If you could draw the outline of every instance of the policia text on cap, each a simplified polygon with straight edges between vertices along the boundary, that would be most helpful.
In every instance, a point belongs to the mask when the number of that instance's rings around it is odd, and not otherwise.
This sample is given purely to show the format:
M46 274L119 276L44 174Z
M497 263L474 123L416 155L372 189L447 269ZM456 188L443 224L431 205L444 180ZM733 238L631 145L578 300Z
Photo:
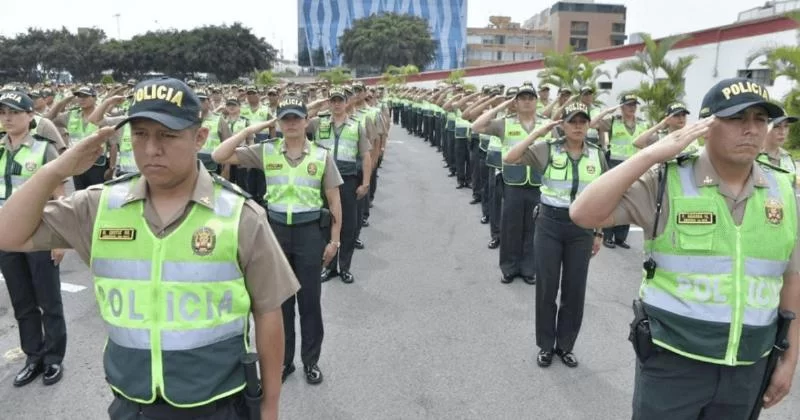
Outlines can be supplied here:
M102 128L38 170L0 209L0 249L25 252L55 248L73 248L92 271L99 308L109 334L104 356L105 375L115 395L109 411L111 419L164 418L249 419L243 398L247 375L241 357L250 351L249 318L252 311L264 395L260 412L262 419L277 419L283 354L283 333L280 305L300 288L259 206L226 181L211 176L196 158L209 132L200 125L200 99L181 81L165 78L141 82L134 91L171 93L135 100L124 123L131 125L132 147L140 172L77 192L58 201L47 201L55 188L66 178L81 173L93 165L114 128Z

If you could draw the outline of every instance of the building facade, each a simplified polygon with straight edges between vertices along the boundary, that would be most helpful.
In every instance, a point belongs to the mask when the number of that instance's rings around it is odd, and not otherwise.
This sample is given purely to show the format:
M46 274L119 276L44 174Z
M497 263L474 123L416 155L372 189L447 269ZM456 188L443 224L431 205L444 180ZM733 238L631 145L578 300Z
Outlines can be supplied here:
M626 9L625 5L595 3L594 0L574 0L572 1L560 1L525 21L523 25L525 29L541 30L550 32L554 49L559 52L564 50L570 45L574 51L581 52L623 45L626 39Z
M510 17L504 16L491 16L489 25L482 28L467 28L467 67L537 59L542 57L545 51L552 49L552 38L550 32L543 30L525 29L518 23L512 22Z
M351 27L354 20L377 14L386 13L408 14L421 17L428 21L430 30L437 43L436 58L426 69L433 70L442 70L462 67L466 66L466 36L467 0L298 0L298 58L301 65L305 65L306 58L310 67L332 67L342 65L342 57L338 47L338 40L345 30Z

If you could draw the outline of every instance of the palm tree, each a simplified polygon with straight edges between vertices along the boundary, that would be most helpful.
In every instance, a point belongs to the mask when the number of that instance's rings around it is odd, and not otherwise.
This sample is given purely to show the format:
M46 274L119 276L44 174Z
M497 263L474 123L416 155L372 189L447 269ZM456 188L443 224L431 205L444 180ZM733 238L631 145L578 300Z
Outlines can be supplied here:
M603 103L597 98L603 93L599 92L597 80L604 76L610 78L610 74L601 68L603 61L590 61L586 56L574 54L570 46L564 52L560 53L554 51L550 51L545 54L544 63L544 70L538 73L538 77L540 86L546 84L555 86L559 88L566 88L573 92L578 92L584 87L591 87L594 91L600 93L595 95L595 105L599 106Z
M634 94L646 103L644 112L651 124L655 124L662 120L665 116L667 106L674 102L681 101L685 94L685 73L697 57L693 55L682 56L673 61L667 59L668 53L680 42L687 38L686 36L675 36L656 41L649 34L643 34L644 48L636 54L636 57L622 62L617 68L617 76L622 73L630 71L642 74L643 79L637 88L622 93L624 94Z
M792 88L781 100L782 104L789 115L800 115L800 46L796 45L774 45L760 48L749 55L746 59L746 66L748 67L761 57L764 59L758 63L770 69L773 78L785 77L791 81ZM800 127L796 124L791 124L788 138L790 147L800 147ZM800 23L800 13L796 13L787 15Z

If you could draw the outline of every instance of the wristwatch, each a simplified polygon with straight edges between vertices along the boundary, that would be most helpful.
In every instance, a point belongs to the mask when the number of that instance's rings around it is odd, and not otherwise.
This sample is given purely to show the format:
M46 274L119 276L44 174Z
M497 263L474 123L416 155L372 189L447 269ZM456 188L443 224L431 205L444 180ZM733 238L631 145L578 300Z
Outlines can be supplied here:
M328 243L335 245L337 249L339 249L341 245L341 242L337 241L331 241Z

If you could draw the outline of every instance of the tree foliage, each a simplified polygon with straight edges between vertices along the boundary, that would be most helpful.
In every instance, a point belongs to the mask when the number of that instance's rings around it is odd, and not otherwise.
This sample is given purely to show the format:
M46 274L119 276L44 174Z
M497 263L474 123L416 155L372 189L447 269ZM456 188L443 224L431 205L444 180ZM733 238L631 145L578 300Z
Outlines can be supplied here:
M649 34L643 34L644 48L633 58L620 63L617 69L617 75L624 72L635 72L644 76L638 87L622 94L634 94L645 102L644 112L650 123L655 124L662 120L666 115L666 109L670 103L682 100L685 95L685 73L697 57L693 55L681 56L674 60L668 60L667 55L677 44L687 38L686 36L675 36L656 41Z
M72 33L65 28L58 30L44 30L31 28L13 38L0 38L0 77L7 79L32 82L56 78L60 72L69 72L75 80L86 82L98 80L104 70L113 70L115 79L139 78L150 72L164 73L177 77L185 77L197 73L214 73L221 81L229 81L250 73L255 69L269 69L276 56L276 50L264 40L255 36L250 29L236 23L230 26L209 26L179 31L175 30L151 32L135 36L130 40L109 40L102 30L91 28Z
M572 48L569 47L561 53L553 51L545 52L544 63L544 69L538 75L540 85L548 84L558 87L559 89L564 88L576 93L580 91L582 87L591 87L594 91L599 93L598 84L598 79L602 77L610 78L610 74L600 67L604 61L592 61L582 55L574 54ZM597 98L601 95L597 94L595 97L595 103L599 105L603 103Z
M333 85L338 85L342 84L347 81L352 79L351 75L347 69L340 67L336 67L325 72L318 74L317 78L328 82Z
M393 87L399 85L403 85L406 81L408 76L418 74L420 70L414 65L408 65L400 67L389 65L383 75L383 82L388 85Z
M436 46L426 20L420 17L390 13L386 14L375 15L355 20L350 28L346 29L339 39L339 48L342 54L344 62L351 68L370 68L375 69L379 72L384 72L389 65L402 66L413 64L419 69L423 69L432 62L435 56Z

